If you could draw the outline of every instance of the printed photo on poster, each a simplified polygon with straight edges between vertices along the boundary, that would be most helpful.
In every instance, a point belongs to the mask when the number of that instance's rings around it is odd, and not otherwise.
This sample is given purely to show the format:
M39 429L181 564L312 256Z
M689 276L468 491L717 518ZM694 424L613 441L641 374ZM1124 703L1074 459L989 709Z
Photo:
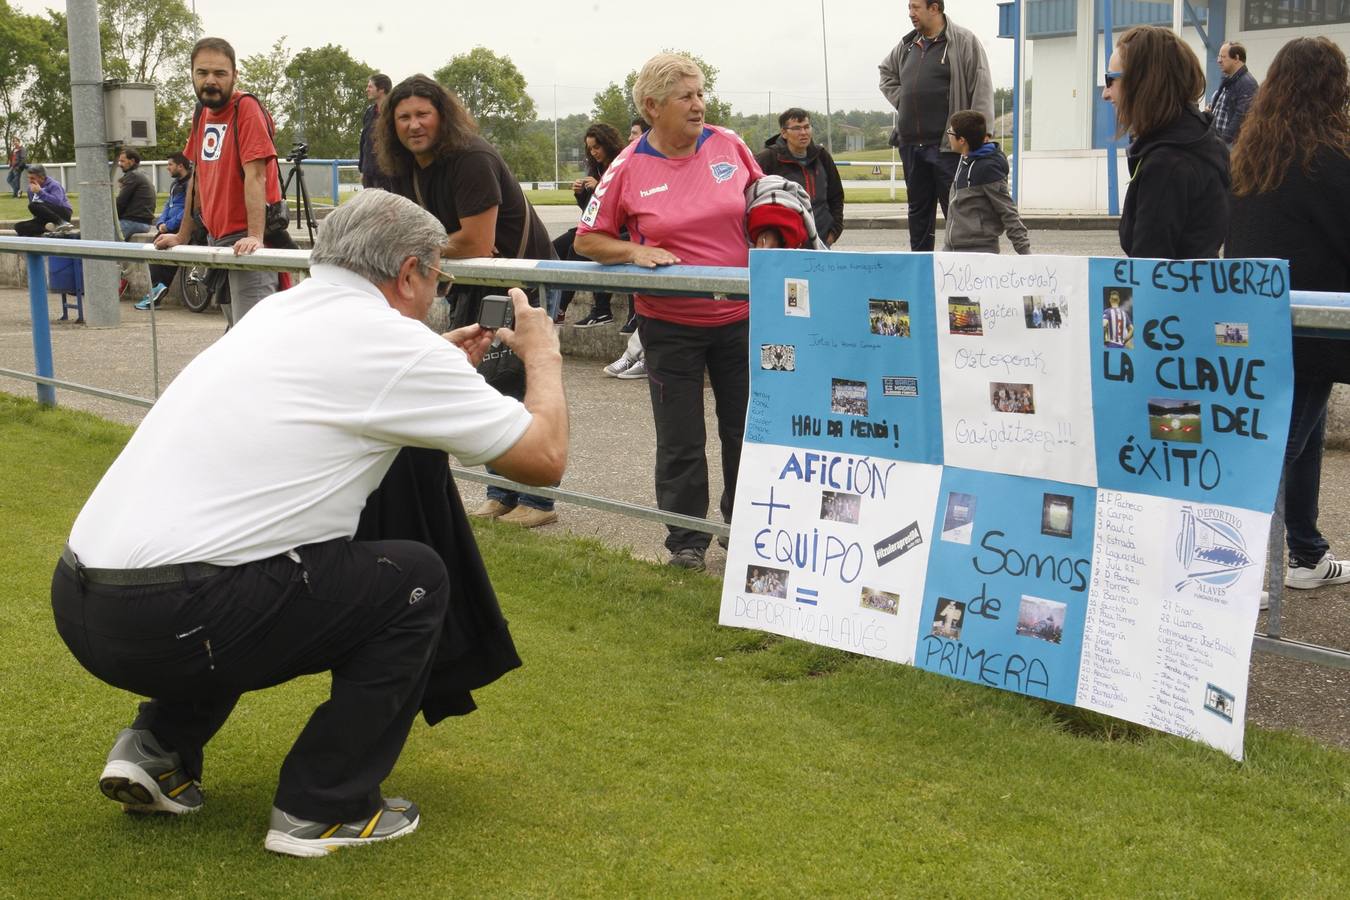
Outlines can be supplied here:
M1215 327L1216 345L1223 347L1247 347L1249 343L1249 332L1248 323L1216 322Z
M939 596L936 607L931 633L936 636L952 639L959 639L964 622L964 618L966 603Z
M883 396L908 397L919 397L918 378L910 376L882 376Z
M863 587L861 591L860 607L893 615L898 613L900 597L895 593L883 591L869 587Z
M1038 295L1026 295L1023 299L1025 321L1027 329L1058 329L1063 327L1067 313L1067 303L1063 299Z
M1056 644L1061 643L1065 618L1066 604L1028 595L1022 595L1020 604L1016 630L1017 635L1037 639Z
M866 382L836 378L831 381L831 412L841 414L861 416L868 416L868 391Z
M1113 349L1133 349L1133 315L1132 288L1120 286L1110 286L1103 289L1103 313L1102 317L1103 339L1106 347Z
M1073 496L1045 493L1043 499L1041 533L1048 536L1071 538L1073 533L1073 518L1074 500Z
M1164 398L1149 398L1148 407L1150 437L1156 440L1162 440L1198 443L1202 442L1202 407L1199 402Z
M788 570L757 566L748 566L746 570L745 590L751 594L767 596L783 599L787 597Z
M1204 708L1208 711L1231 723L1235 712L1235 698L1233 694L1207 682L1204 703Z
M991 382L989 388L990 410L994 412L1026 414L1035 414L1034 386L1026 383L1011 383Z
M953 335L976 336L983 336L983 325L980 302L964 296L953 296L948 298L948 311L949 333Z
M809 284L808 280L788 278L784 283L784 311L786 316L810 317L810 307Z
M972 494L952 491L948 495L942 530L941 540L961 544L971 544L973 524L976 506L976 497Z
M861 498L858 494L828 491L822 491L820 510L820 516L821 520L855 524L859 522L861 507Z
M868 299L869 330L873 334L884 336L910 337L909 301L896 300Z
M768 371L781 371L792 372L796 370L795 361L795 346L786 344L761 344L760 369Z

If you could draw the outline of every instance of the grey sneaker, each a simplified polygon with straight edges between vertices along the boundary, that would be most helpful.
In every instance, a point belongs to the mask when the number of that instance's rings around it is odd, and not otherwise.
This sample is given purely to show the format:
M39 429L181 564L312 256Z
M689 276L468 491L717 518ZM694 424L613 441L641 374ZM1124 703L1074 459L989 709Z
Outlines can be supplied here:
M674 552L668 562L669 566L696 571L705 571L705 552L699 548L686 547Z
M633 380L646 378L648 375L645 357L638 359L630 366L623 371L616 374L616 378L624 380Z
M395 839L413 833L420 823L420 811L416 804L397 798L385 798L381 809L367 820L350 823L329 823L304 820L273 807L264 847L269 851L299 857L321 857L344 847L368 845L373 842Z
M107 797L122 804L124 811L138 813L165 813L178 815L196 812L203 805L203 796L199 785L185 773L181 766L179 754L166 752L149 731L127 728L120 732L107 758L107 762L99 780L100 791Z

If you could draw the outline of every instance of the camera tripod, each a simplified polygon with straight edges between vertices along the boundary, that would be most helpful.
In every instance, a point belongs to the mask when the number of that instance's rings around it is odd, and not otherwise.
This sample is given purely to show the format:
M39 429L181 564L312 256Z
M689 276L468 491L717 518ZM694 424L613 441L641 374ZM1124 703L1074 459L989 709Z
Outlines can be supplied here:
M303 173L302 162L307 156L308 144L296 142L286 160L293 163L282 184L282 195L284 200L294 180L295 186L295 212L297 224L303 220L306 225L309 238L312 246L317 227L309 194Z

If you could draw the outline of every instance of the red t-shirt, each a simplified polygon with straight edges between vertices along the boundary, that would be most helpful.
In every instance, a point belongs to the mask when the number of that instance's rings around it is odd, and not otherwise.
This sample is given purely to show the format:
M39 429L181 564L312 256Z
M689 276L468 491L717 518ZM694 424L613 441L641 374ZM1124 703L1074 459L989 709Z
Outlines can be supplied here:
M683 265L744 267L748 264L749 240L746 227L745 189L763 175L753 155L733 130L706 125L692 156L669 159L650 146L646 136L625 148L608 168L582 216L576 234L597 232L617 237L622 226L628 229L631 240L666 249L678 256ZM709 328L747 319L748 304L707 298L636 295L637 312L650 318Z
M276 151L261 104L257 99L237 92L223 108L214 111L205 107L183 153L194 163L194 177L197 193L197 204L209 234L214 238L247 231L248 225L244 196L242 163L267 159L266 200L269 204L282 200L276 158ZM237 127L237 135L230 133Z

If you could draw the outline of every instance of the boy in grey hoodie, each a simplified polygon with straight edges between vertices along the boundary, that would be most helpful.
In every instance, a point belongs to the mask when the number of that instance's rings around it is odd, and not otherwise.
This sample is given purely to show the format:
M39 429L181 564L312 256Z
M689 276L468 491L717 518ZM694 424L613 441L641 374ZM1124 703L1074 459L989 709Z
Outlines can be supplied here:
M1029 236L1010 194L1008 184L1009 164L997 143L986 141L988 125L983 114L972 109L955 112L950 118L946 135L951 145L961 156L951 188L946 220L944 250L955 251L999 253L999 237L1005 230L1017 253L1023 255L1031 253Z

